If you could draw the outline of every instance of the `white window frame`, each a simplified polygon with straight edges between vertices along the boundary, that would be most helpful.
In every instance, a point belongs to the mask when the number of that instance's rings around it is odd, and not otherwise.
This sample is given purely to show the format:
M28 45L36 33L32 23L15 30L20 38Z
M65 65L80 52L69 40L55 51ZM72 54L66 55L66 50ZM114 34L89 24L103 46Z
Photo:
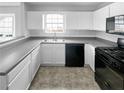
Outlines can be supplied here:
M15 37L15 14L13 13L2 13L4 14L0 14L0 16L9 16L7 17L12 16L13 18L13 22L12 20L13 23L11 24L13 24L12 28L13 26L12 31L13 29L12 34L12 38ZM8 38L10 38L9 36ZM6 38L7 38L7 37L6 36Z
M64 33L65 32L66 24L66 18L64 14L62 13L47 13L43 14L42 18L43 16L43 29L45 33ZM47 25L46 20L47 22L46 16L49 14L56 14L64 16L63 17L63 31L61 32L57 31L59 32L51 32L47 31Z

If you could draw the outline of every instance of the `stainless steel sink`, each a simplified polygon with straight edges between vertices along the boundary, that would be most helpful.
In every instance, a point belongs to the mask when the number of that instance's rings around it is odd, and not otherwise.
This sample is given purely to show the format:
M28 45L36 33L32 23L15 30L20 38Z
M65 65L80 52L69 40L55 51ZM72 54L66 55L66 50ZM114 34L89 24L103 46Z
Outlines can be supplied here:
M63 39L45 39L41 41L44 43L62 43L66 41Z

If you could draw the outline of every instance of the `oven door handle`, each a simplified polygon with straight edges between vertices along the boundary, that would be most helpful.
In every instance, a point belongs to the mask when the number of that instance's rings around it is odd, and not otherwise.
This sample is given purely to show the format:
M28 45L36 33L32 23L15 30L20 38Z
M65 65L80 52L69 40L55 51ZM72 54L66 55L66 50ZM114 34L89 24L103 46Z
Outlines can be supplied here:
M109 83L110 82L104 81L105 86L109 87L110 89L111 87Z

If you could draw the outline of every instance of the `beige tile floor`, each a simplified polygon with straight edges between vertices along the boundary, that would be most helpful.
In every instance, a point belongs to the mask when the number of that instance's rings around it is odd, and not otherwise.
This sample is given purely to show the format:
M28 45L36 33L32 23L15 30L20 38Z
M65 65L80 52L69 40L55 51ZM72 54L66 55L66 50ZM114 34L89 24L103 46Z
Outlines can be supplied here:
M100 89L96 82L95 82L94 78L94 74L89 67L90 66L87 66L83 67L40 67L40 68L33 81L32 82L32 83L29 89L34 90L98 90Z

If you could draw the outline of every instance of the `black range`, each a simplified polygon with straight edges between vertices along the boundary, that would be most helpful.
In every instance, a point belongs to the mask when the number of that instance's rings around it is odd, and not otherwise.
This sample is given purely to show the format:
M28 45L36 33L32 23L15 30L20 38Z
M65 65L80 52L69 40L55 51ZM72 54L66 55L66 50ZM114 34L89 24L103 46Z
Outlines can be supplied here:
M124 89L124 50L123 48L115 47L97 47L95 50L95 79L101 88L102 89Z
M106 63L109 63L107 64L114 68L118 69L119 71L124 72L124 49L123 48L115 47L98 47L97 49L96 47L96 52L100 52L101 56L104 57L105 61L106 59Z

